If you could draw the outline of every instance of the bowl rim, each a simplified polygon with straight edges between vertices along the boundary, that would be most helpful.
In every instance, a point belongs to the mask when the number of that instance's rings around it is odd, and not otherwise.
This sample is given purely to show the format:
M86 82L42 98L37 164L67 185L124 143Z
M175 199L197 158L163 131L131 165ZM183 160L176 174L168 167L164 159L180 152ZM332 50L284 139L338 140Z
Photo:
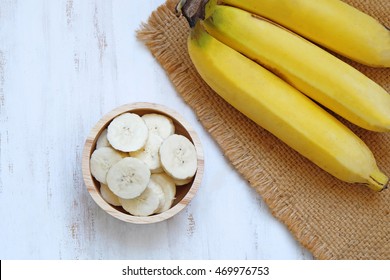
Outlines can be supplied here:
M204 171L204 157L202 145L197 133L187 121L178 113L172 109L160 104L148 102L136 102L122 105L114 109L102 116L98 122L91 129L85 141L82 156L82 171L84 183L89 193L97 205L110 215L125 222L139 224L149 224L164 221L174 216L186 207L196 194L200 186ZM133 112L139 110L149 110L152 112L161 113L171 117L183 127L189 135L191 141L194 145L197 153L197 170L191 186L188 191L180 201L168 210L161 213L145 217L133 216L134 215L124 213L116 209L104 200L96 186L90 170L90 157L96 144L97 139L100 134L115 117L126 112Z

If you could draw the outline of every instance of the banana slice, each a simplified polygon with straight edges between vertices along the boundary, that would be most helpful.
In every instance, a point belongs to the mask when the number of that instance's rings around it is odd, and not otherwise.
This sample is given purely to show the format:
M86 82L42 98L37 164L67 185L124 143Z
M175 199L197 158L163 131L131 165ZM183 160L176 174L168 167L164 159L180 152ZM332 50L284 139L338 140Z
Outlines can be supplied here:
M148 136L148 128L142 118L136 114L132 113L125 113L119 116L118 116L112 120L108 127L107 138L110 144L116 149L125 152L129 152L138 150L144 146L147 140Z
M93 152L90 159L90 165L91 173L99 183L107 184L106 176L108 172L112 165L123 159L123 153L119 152L114 149L110 147L101 147Z
M158 173L163 171L161 164L159 153L159 150L163 140L161 137L156 134L150 134L144 147L137 151L128 153L132 157L133 157L137 158L141 160L148 165L148 166L152 173Z
M155 212L157 213L161 213L171 208L172 205L175 198L176 192L176 187L172 178L167 175L168 174L162 173L158 173L160 174L153 174L151 175L151 179L150 181L155 183L160 186L164 194L164 205Z
M191 182L193 178L194 177L189 177L191 178L181 180L179 179L174 179L174 182L176 186L182 186L187 184Z
M98 149L102 147L111 147L111 146L107 138L107 129L105 129L105 131L104 129L97 140L96 145L96 149Z
M161 192L162 194L161 187L158 192L159 186L154 184L148 184L145 190L138 196L132 199L127 199L119 198L121 204L124 210L125 210L131 214L137 216L148 216L154 214L156 210L160 207L161 199Z
M121 204L119 200L118 196L117 196L109 189L107 185L103 184L100 184L100 191L101 195L106 202L114 206L121 206Z
M169 136L175 133L175 127L173 122L172 119L164 115L153 113L149 113L151 114L146 114L142 116L142 118L145 122L149 130L149 133L155 134L159 135L162 139L166 139Z
M171 176L175 179L184 180L193 177L197 169L197 156L195 147L186 137L177 134L173 134L163 141L159 151L161 162L163 169Z
M160 213L162 212L165 205L165 201L166 201L165 197L165 193L163 191L162 187L153 180L152 179L149 181L148 188L152 188L153 193L157 194L157 195L159 199L159 204L157 208L153 213Z
M110 190L116 195L121 198L127 199L131 199L136 197L140 195L146 188L149 182L151 174L149 169L147 165L140 160L135 158L127 157L122 159L112 166L109 170L107 174L107 184Z

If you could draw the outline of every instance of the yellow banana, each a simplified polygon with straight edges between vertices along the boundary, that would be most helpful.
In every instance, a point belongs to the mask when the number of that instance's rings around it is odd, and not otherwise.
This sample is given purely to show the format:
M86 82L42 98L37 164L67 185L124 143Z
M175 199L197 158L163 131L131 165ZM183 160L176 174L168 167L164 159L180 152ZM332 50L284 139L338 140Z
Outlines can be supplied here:
M374 18L339 0L239 0L222 0L226 4L237 7L265 17L282 25L311 40L333 51L358 62L371 66L378 67L390 67L390 30L380 23Z
M227 6L217 5L209 17L202 22L206 30L214 37L264 66L310 97L351 122L366 129L377 131L390 131L390 94L379 85L351 66L319 47L297 35L266 20L240 9Z
M235 108L304 156L334 176L344 181L365 184L374 190L379 191L387 186L389 179L378 168L372 153L362 140L335 118L307 97L275 75L248 58L209 35L198 22L188 38L188 52L197 70L206 83L217 93Z

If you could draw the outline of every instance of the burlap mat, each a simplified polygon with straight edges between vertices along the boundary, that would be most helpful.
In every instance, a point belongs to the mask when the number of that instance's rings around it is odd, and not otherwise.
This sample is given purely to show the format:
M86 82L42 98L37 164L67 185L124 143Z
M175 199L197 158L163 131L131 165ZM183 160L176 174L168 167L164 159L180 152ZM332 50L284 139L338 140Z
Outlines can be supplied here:
M296 239L313 254L316 259L390 259L390 189L377 194L366 187L343 183L329 175L288 147L272 135L246 118L224 101L203 82L192 65L186 50L186 40L189 32L189 28L185 19L176 17L172 12L177 0L169 0L153 12L147 23L143 24L137 34L138 38L143 41L166 71L168 76L186 103L193 108L202 124L216 141L233 166L262 197L275 217L285 224ZM390 133L380 134L366 131L344 122L363 139L372 150L381 169L390 175ZM390 0L348 0L347 2L374 16L390 27L389 13L390 9ZM390 69L374 69L351 63L390 91ZM207 154L205 156L207 169Z

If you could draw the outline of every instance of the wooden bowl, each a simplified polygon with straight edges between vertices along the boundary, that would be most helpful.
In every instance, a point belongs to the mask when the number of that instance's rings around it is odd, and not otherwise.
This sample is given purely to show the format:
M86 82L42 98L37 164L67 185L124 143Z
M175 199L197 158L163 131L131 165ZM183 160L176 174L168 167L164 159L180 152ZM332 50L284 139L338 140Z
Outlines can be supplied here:
M96 203L105 211L109 214L118 219L126 222L140 224L146 224L158 222L168 219L175 215L187 206L196 193L200 185L204 170L204 165L203 150L199 139L194 129L176 112L164 106L152 103L134 103L121 106L113 110L101 118L97 124L92 129L85 143L82 158L82 168L83 178L88 191ZM180 134L188 138L195 146L197 153L197 171L191 182L182 186L177 186L175 199L171 208L165 212L145 217L134 216L125 211L122 207L116 207L111 205L104 200L100 193L100 183L91 175L90 166L90 159L91 155L95 149L97 140L102 132L115 117L126 112L130 112L135 113L141 116L147 113L156 113L165 115L169 117L173 120L175 127L175 133Z

